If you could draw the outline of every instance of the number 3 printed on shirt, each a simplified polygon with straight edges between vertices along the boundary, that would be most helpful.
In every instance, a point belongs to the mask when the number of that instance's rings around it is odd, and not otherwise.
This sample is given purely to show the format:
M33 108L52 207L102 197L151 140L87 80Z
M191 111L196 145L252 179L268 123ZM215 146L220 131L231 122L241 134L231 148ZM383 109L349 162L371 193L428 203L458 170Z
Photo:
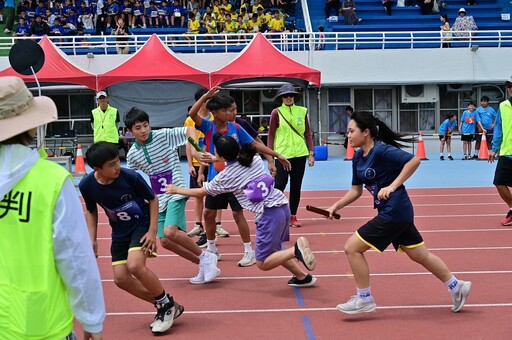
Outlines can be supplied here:
M256 184L256 185L261 191L262 196L263 198L267 197L270 192L270 189L272 188L268 188L266 183L262 181L261 181Z

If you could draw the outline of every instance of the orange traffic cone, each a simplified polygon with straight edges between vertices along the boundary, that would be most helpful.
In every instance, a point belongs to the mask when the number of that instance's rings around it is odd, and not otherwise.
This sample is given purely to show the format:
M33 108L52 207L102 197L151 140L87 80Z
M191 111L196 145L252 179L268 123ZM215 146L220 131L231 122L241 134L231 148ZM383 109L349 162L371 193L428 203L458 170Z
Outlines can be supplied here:
M354 155L354 149L351 145L350 141L348 141L347 146L346 152L346 156L344 160L346 161L348 160L352 160Z
M428 160L428 158L426 156L424 143L422 133L422 131L419 131L418 145L417 150L417 154L416 156L422 160Z
M478 155L478 160L488 160L489 156L487 145L486 134L482 134L481 142L480 143L480 147Z
M81 144L78 144L77 147L77 153L75 161L75 174L86 174L86 170L85 166L84 159L82 151L82 147Z

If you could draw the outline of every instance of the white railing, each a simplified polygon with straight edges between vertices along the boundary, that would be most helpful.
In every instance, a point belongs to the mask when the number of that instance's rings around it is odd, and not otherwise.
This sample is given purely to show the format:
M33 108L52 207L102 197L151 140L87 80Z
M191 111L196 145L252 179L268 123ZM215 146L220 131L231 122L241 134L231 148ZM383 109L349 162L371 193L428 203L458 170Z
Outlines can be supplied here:
M322 40L318 32L311 33L303 32L269 33L264 35L281 51L301 51L314 50L316 45L323 44L323 50L391 49L441 48L444 40L439 31L416 31L409 32L327 32ZM186 40L184 34L163 34L158 37L173 51L179 53L203 53L216 52L221 53L238 52L251 41L253 34L242 34L244 35L216 34L186 35L192 40ZM81 55L90 53L95 55L108 54L115 54L117 43L115 36L80 36L48 37L68 55ZM477 45L481 47L512 47L512 30L500 31L452 32L453 37L450 41L453 47L465 47ZM141 48L151 35L131 35L127 43L131 54ZM6 55L14 43L20 39L33 39L35 38L0 37L0 55Z

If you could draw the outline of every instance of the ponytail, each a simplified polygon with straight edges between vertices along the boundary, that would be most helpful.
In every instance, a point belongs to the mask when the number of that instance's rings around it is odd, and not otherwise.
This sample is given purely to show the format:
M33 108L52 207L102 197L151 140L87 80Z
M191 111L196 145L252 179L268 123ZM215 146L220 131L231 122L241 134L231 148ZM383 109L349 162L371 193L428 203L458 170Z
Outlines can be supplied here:
M356 112L352 114L351 119L355 121L356 125L363 131L366 129L368 129L372 138L379 140L386 144L401 148L408 146L402 143L411 143L416 141L415 137L405 134L401 134L394 131L390 129L388 125L377 117L372 114L368 112Z
M214 142L217 154L229 162L236 160L242 165L248 167L252 164L252 160L256 153L256 151L251 144L245 144L240 150L240 146L237 140L230 136L224 136L217 133L212 137Z
M246 167L250 167L252 163L254 157L256 153L256 151L252 146L251 144L245 144L242 148L237 158L238 162L242 165Z

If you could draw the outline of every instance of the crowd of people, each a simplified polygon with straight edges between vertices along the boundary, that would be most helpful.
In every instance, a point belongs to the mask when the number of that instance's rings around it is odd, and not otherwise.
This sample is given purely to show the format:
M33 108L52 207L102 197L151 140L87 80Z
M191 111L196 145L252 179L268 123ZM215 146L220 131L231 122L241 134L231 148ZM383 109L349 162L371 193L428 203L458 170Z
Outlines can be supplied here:
M17 36L65 35L76 35L78 31L87 30L96 30L96 34L105 34L109 28L114 32L121 18L128 28L155 28L178 27L186 28L188 34L196 34L200 32L215 33L223 33L264 32L268 31L281 32L286 29L285 18L295 13L295 0L206 0L186 0L182 3L178 0L58 0L49 1L23 0L17 7L18 25L14 25L14 4L7 0L4 10L6 14L6 26L3 33L11 33Z
M448 113L446 118L441 124L438 131L440 143L440 160L444 160L444 147L447 146L447 159L454 160L451 154L451 138L457 126L460 134L463 145L463 153L462 160L479 159L480 148L484 147L491 151L491 143L494 137L493 132L496 124L497 114L493 107L489 106L490 97L483 95L480 100L481 105L477 107L474 102L468 102L468 109L463 112L458 123L456 113ZM474 152L472 155L473 141L475 142ZM483 136L485 136L486 143L482 144Z

